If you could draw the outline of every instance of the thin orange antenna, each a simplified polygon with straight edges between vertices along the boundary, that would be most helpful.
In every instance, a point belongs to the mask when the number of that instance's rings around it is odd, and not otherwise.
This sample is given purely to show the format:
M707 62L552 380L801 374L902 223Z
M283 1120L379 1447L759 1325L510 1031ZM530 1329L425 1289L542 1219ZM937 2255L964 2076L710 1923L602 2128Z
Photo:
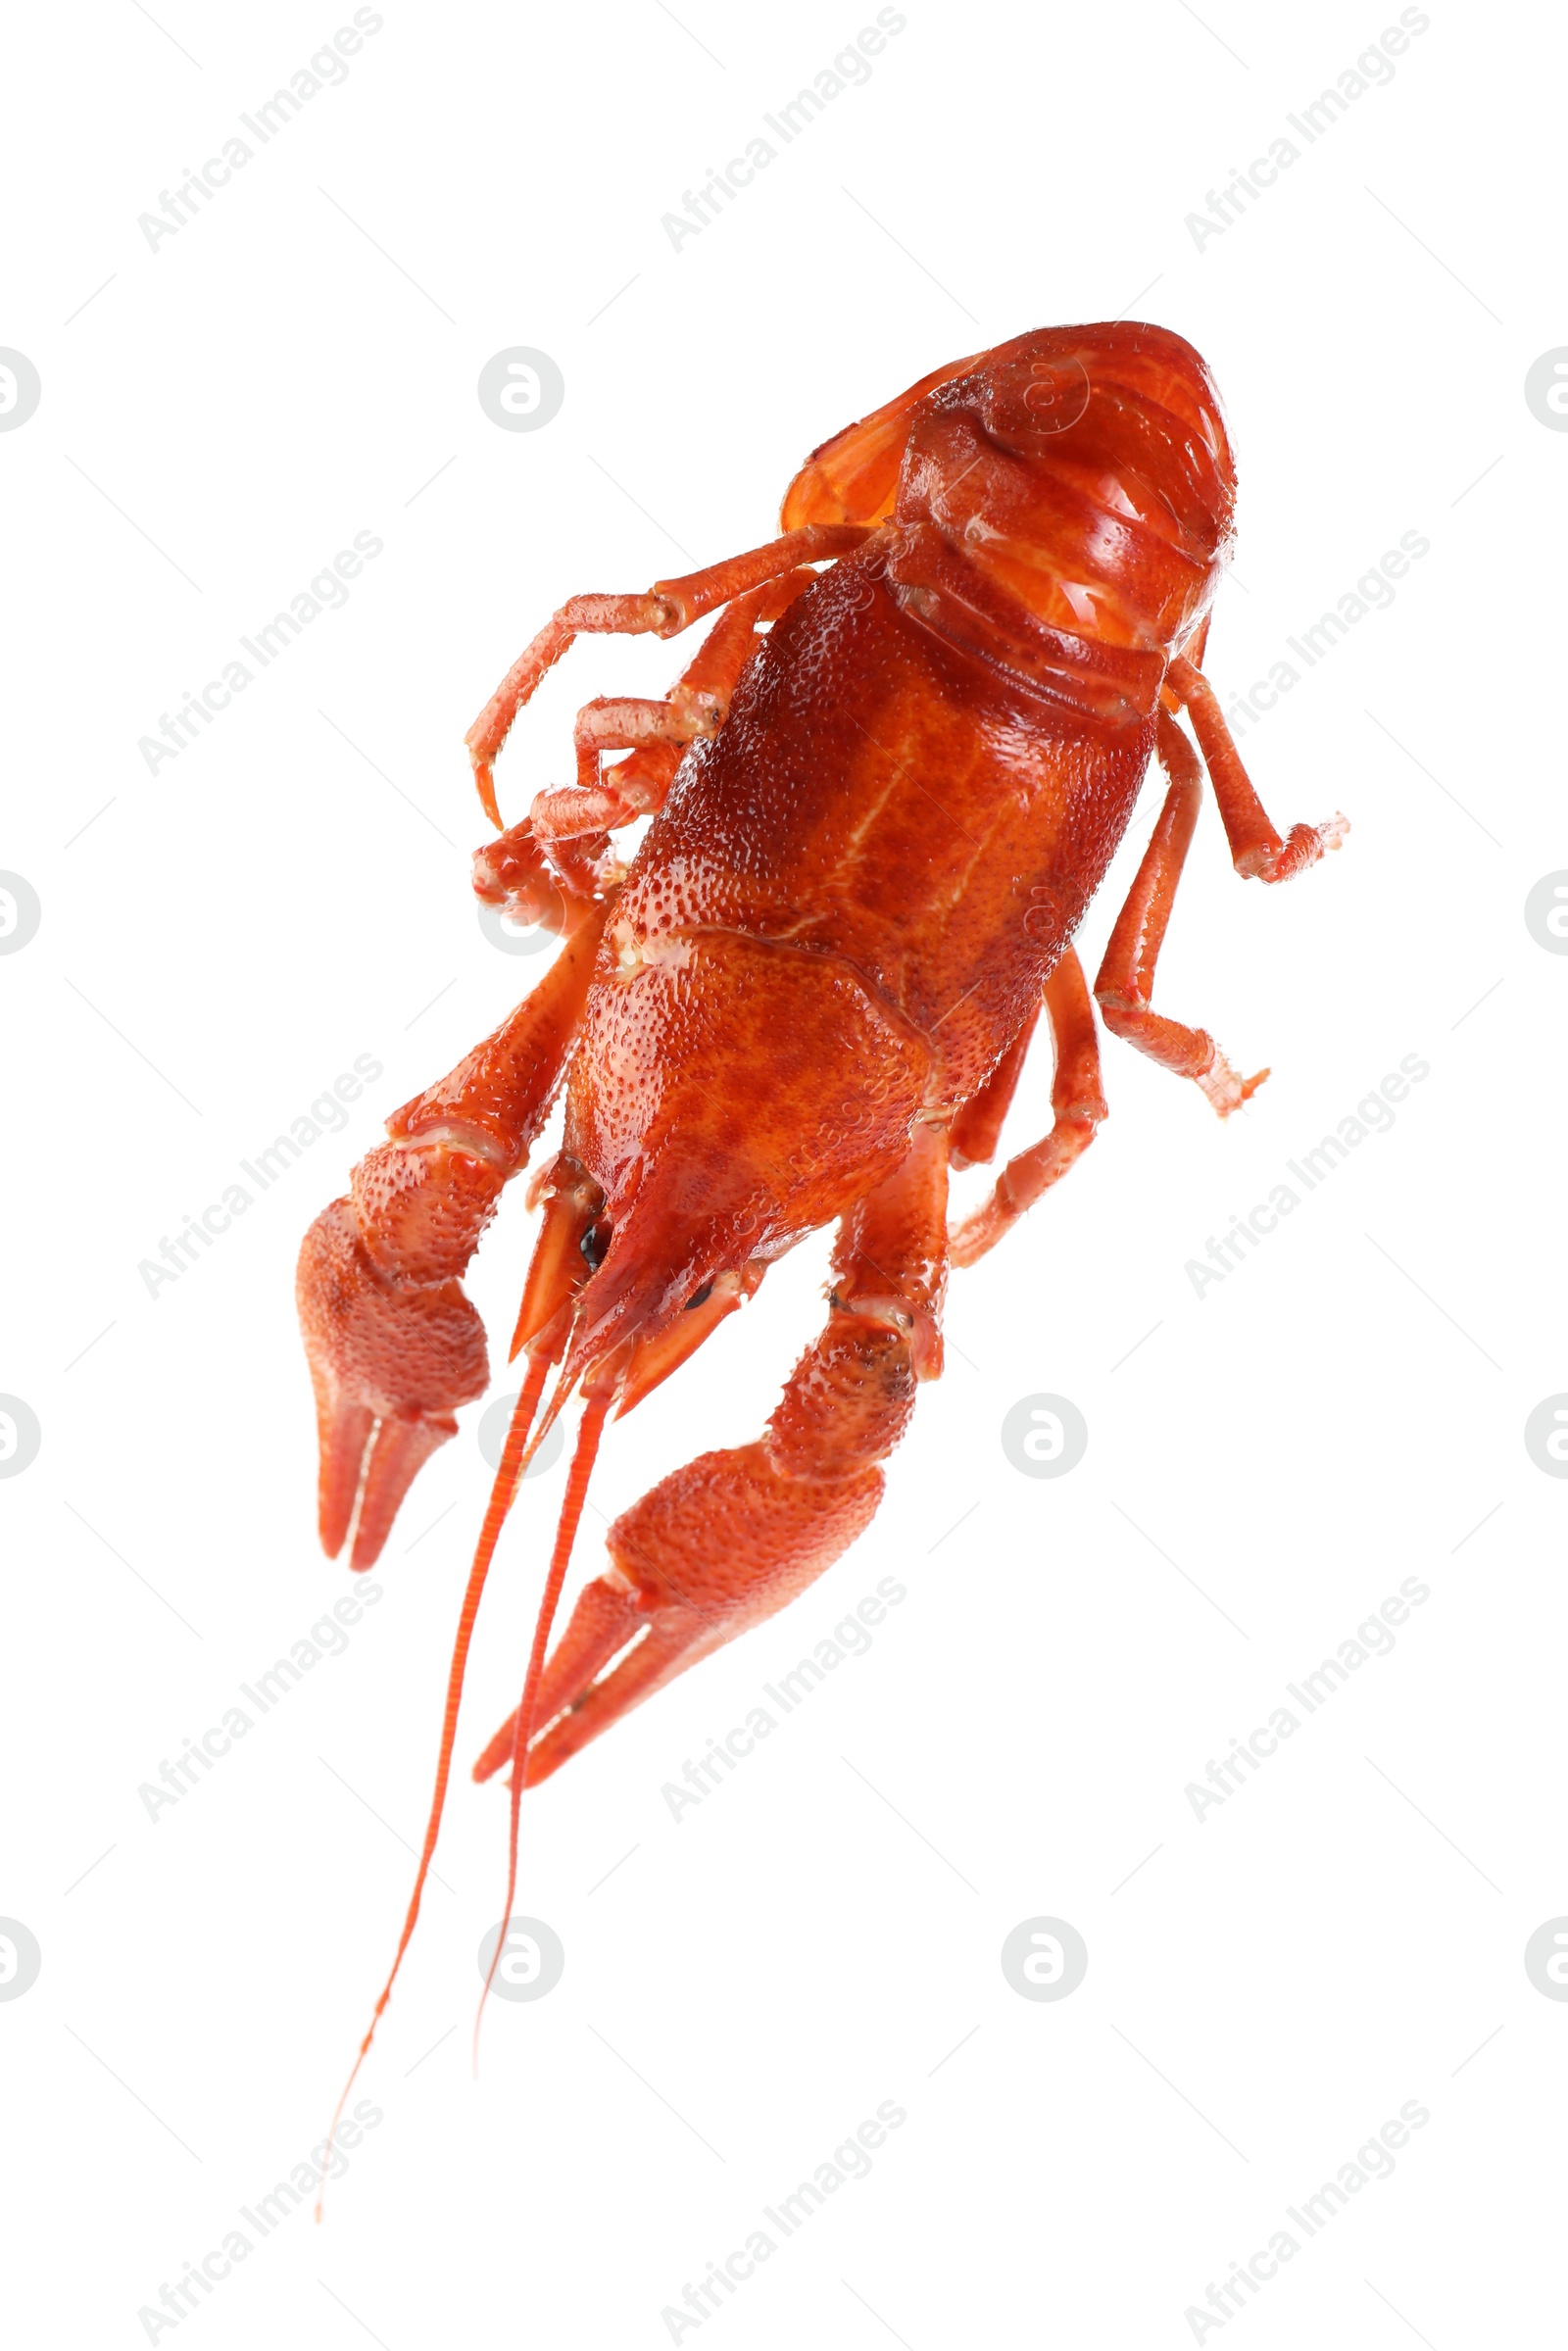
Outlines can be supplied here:
M546 1583L539 1607L521 1698L514 1721L510 1788L509 1867L501 1929L487 1974L474 2025L473 2059L476 2067L480 2024L503 1949L516 1886L520 1806L538 1688L551 1629L570 1558L604 1424L619 1384L599 1371L594 1389L585 1396L583 1412Z
M450 1666L433 1796L414 1888L390 1972L375 2003L371 2019L335 2108L323 2152L315 2215L318 2224L322 2218L326 2170L345 2106L373 2040L418 1919L424 1886L435 1849L445 1804L466 1663L477 1612L498 1541L522 1474L546 1432L542 1428L529 1445L529 1434L554 1358L548 1346L532 1357L514 1408L463 1599Z

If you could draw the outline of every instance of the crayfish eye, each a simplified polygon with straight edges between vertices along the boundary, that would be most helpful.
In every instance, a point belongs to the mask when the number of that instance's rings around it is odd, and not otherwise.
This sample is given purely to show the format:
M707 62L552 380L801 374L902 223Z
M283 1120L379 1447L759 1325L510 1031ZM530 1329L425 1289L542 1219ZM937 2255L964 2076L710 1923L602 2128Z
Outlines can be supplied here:
M689 1311L700 1307L709 1300L714 1286L711 1279L699 1288L687 1302L685 1310Z
M601 1219L586 1229L578 1245L582 1256L591 1274L597 1272L609 1250L612 1237L612 1228L607 1220Z

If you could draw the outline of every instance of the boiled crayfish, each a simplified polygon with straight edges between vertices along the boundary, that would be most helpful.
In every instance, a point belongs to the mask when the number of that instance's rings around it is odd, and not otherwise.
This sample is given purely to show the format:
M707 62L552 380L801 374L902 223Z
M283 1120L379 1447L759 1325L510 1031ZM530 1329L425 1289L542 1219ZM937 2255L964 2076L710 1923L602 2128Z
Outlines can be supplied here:
M1037 331L942 368L816 450L785 494L779 539L641 595L581 595L566 603L517 661L467 737L481 802L500 828L492 766L519 708L581 633L679 633L723 611L667 700L593 700L575 721L576 775L475 856L480 899L564 939L544 981L452 1073L404 1107L304 1242L298 1296L319 1416L321 1542L369 1567L415 1474L488 1382L484 1333L459 1278L565 1083L564 1143L532 1186L544 1213L512 1347L529 1358L461 1614L420 1886L445 1794L466 1656L486 1572L522 1469L574 1390L583 1410L519 1707L478 1759L478 1779L510 1765L514 1879L518 1798L636 1703L797 1596L868 1526L920 1382L940 1374L947 1269L978 1261L1087 1148L1104 1111L1093 1011L1071 939L1123 835L1152 753L1169 790L1093 990L1106 1026L1230 1112L1252 1092L1205 1033L1152 1008L1152 979L1202 790L1194 729L1239 874L1278 883L1339 845L1344 819L1276 833L1251 787L1200 664L1231 536L1235 473L1217 393L1198 352L1166 329L1120 323ZM704 1345L784 1251L829 1219L839 1221L825 1329L801 1358L760 1439L679 1467L609 1529L608 1560L544 1660L600 1434ZM949 1228L948 1170L991 1159L1042 1007L1055 1053L1051 1134L1009 1161L983 1206ZM629 868L614 861L611 835L653 814Z

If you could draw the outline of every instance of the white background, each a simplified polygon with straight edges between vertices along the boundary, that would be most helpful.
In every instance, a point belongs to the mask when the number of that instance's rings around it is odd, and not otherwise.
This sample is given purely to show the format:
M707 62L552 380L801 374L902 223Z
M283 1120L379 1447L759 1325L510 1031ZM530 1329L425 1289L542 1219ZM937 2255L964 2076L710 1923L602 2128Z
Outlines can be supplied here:
M519 1903L564 1938L564 1980L537 2005L492 2004L469 2078L476 1946L501 1907L505 1797L458 1779L422 1927L362 2087L382 2109L316 2227L298 2210L167 2334L185 2345L663 2344L662 2314L885 2099L907 2122L699 2331L704 2344L1190 2343L1189 2310L1410 2099L1431 2121L1210 2342L1463 2347L1539 2339L1556 2291L1566 2010L1526 1980L1526 1936L1564 1910L1562 1487L1526 1456L1525 1414L1560 1388L1561 961L1525 930L1526 891L1567 861L1558 710L1567 444L1525 406L1526 367L1568 337L1559 244L1561 33L1542 13L1438 5L1406 55L1232 227L1199 247L1184 220L1397 18L1391 4L983 10L909 0L906 28L714 224L674 251L660 219L825 67L874 12L621 0L592 12L404 7L191 223L151 251L137 223L343 21L298 0L260 13L126 0L14 25L4 171L13 252L0 337L39 367L42 405L0 448L9 515L3 625L13 678L1 860L40 894L39 934L0 967L9 1132L1 1387L38 1414L40 1454L0 1490L6 1608L2 1912L38 1936L42 1975L1 2017L11 2329L25 2344L140 2344L148 2307L318 2144L400 1922L430 1778L451 1624L487 1487L474 1408L413 1492L353 1638L156 1822L136 1793L348 1589L314 1542L315 1431L290 1295L298 1237L398 1103L456 1061L544 966L496 953L476 928L466 856L484 835L460 737L521 643L569 591L636 588L769 537L782 488L808 449L933 366L1034 325L1133 314L1179 328L1213 366L1240 455L1240 543L1206 662L1226 702L1411 529L1431 553L1245 740L1274 818L1351 817L1345 853L1280 892L1238 883L1203 813L1156 1000L1273 1078L1236 1120L1107 1040L1108 1122L1088 1161L951 1295L948 1376L925 1393L875 1527L796 1609L660 1695L526 1804ZM824 1240L606 1444L593 1502L608 1517L691 1451L753 1437L819 1312ZM720 1790L674 1822L660 1790L887 1575L906 1600ZM384 554L193 746L150 775L136 744L363 529ZM136 1267L363 1053L385 1077L177 1283L150 1298ZM526 1487L482 1616L458 1748L465 1765L514 1702L562 1471ZM1409 1576L1431 1589L1402 1631L1227 1803L1198 1820L1184 1790ZM1408 1053L1432 1074L1240 1270L1199 1298L1183 1268ZM500 770L508 816L567 767L570 712L593 692L662 690L671 650L588 641L542 692ZM555 356L567 395L546 430L498 431L474 397L484 361L519 343ZM1076 1400L1091 1442L1070 1477L1024 1479L1001 1452L1002 1416L1039 1391ZM1037 1913L1072 1921L1091 1960L1069 2000L1023 2001L998 1964L1005 1933ZM518 1187L479 1254L469 1288L504 1342L532 1238ZM1158 800L1153 781L1081 944L1092 971ZM1044 1054L1008 1127L1016 1150L1048 1120Z

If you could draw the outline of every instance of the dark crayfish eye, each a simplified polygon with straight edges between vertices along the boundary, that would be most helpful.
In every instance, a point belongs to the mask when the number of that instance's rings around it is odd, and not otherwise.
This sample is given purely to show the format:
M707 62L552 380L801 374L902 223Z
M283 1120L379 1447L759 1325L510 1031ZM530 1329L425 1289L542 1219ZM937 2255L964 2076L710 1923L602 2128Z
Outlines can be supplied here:
M612 1228L608 1222L602 1219L585 1230L579 1244L580 1252L591 1273L597 1272L608 1252L612 1237Z
M712 1293L714 1283L710 1280L702 1286L687 1302L685 1310L692 1310L705 1304Z

